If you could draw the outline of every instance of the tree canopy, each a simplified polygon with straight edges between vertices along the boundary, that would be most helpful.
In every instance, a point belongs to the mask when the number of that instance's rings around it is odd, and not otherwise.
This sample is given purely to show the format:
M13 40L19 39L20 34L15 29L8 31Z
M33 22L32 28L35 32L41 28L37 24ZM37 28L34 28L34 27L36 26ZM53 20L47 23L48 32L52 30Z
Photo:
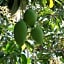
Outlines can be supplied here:
M53 64L49 61L51 61L51 59L60 57L60 60L63 64L64 62L64 0L0 0L0 64Z

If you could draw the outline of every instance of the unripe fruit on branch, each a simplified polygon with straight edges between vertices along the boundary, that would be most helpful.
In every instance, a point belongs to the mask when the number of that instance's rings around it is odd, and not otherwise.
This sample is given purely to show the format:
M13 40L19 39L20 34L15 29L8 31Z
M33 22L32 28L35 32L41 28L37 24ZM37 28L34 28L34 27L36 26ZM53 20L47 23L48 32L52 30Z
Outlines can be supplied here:
M27 24L30 26L34 26L35 23L37 19L37 15L35 11L33 9L29 8L29 9L25 11L24 16L24 20L26 23Z
M40 43L42 43L42 38L43 40L42 36L43 38L43 33L41 28L38 26L36 26L33 30L32 28L31 34L32 38L39 44Z
M24 21L22 20L21 20L18 22L17 23L14 28L14 37L17 43L17 44L22 45L23 45L23 44L25 41L27 33L27 27Z

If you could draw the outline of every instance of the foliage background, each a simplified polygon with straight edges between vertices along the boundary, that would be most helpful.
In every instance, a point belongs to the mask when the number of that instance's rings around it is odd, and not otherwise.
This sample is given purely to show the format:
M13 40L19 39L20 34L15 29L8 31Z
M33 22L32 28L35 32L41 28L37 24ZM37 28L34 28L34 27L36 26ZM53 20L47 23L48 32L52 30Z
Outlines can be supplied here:
M43 64L50 64L50 60L56 57L60 57L60 59L64 64L64 0L54 0L53 5L53 7L51 8L48 6L50 5L49 0L21 0L20 7L19 6L20 13L18 13L18 10L17 13L11 16L10 12L9 14L10 9L9 11L8 6L7 4L8 0L0 0L0 64L40 64L38 63ZM42 44L34 44L34 40L31 38L30 31L31 28L29 26L28 29L27 40L23 46L22 45L21 49L18 47L21 47L17 45L16 42L14 38L14 32L13 34L14 29L14 25L15 25L17 21L18 23L18 14L19 14L19 18L23 18L23 14L24 14L26 9L29 8L30 8L30 7L36 11L38 15L38 17L36 25L39 24L41 26L43 33L43 40Z

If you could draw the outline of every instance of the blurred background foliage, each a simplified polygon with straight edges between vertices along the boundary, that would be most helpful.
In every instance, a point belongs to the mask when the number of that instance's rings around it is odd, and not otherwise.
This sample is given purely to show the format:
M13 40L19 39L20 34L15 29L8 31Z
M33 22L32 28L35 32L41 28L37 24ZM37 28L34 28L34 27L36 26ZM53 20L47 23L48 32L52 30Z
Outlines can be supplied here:
M64 0L17 0L20 4L18 7L16 4L14 4L15 1L17 4L16 0L4 0L0 0L0 64L52 64L53 61L51 62L51 58L52 60L55 58L59 59L57 58L60 57L60 62L63 62L60 64L64 63ZM41 26L43 33L43 40L42 44L34 44L34 42L31 37L30 32L31 27L30 29L30 27L28 27L27 40L23 46L19 46L16 43L15 38L14 40L14 35L13 30L14 32L14 26L16 23L17 21L18 23L19 18L23 18L23 15L25 11L27 8L31 8L35 10L37 12L38 16L38 18L36 24L39 24ZM18 9L14 10L16 9L10 9L10 6L14 6L13 5L13 3L16 8ZM18 12L20 9L20 13ZM59 64L58 62L55 64ZM11 3L8 2L11 1ZM19 48L21 47L21 49Z

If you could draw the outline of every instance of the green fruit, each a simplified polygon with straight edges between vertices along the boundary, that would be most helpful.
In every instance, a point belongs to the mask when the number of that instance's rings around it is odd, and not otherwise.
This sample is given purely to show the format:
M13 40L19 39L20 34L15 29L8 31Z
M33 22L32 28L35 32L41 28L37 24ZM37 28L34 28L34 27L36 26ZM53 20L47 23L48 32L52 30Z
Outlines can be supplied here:
M25 41L27 33L27 27L24 21L22 20L21 20L15 25L14 30L14 37L17 43L18 44L22 46Z
M37 15L35 11L34 10L30 8L31 9L26 10L26 12L24 14L24 20L28 25L33 26L34 26L35 23L37 19Z
M38 43L42 43L42 38L43 34L42 29L38 26L35 27L35 28L31 30L31 35L34 40Z

